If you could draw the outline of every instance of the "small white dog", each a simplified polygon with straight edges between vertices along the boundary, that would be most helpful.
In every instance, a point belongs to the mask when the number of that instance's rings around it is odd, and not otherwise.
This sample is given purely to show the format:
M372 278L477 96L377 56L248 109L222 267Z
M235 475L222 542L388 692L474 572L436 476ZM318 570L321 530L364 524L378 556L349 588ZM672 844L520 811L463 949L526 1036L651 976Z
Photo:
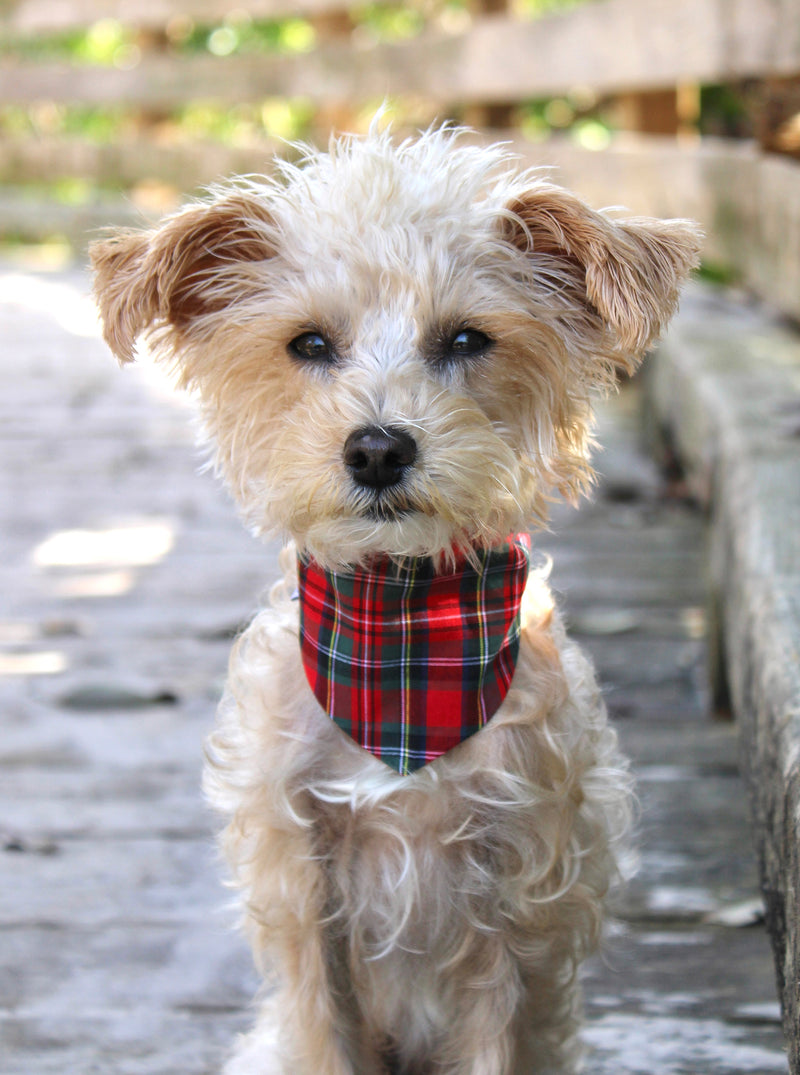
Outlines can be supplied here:
M290 536L284 582L235 647L206 777L210 800L228 818L223 843L242 894L246 926L257 959L277 975L258 1022L226 1069L229 1075L568 1075L579 1067L577 966L598 942L604 898L616 876L630 813L631 783L586 658L567 640L541 573L528 573L526 527L543 525L552 495L578 496L592 480L587 454L592 394L612 387L617 368L629 371L675 310L680 284L697 260L698 232L689 222L624 221L591 210L570 194L516 168L503 148L475 148L444 128L397 146L386 133L342 139L263 183L237 181L144 233L125 233L93 246L96 288L109 345L122 361L131 360L140 333L199 398L219 467L252 528Z

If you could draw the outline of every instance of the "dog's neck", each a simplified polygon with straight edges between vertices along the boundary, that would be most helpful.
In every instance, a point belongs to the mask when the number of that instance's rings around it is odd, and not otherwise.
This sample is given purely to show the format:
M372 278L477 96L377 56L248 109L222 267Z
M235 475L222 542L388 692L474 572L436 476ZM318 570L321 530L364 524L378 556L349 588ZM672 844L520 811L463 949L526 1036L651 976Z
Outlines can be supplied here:
M501 704L511 684L519 648L521 601L529 567L529 537L520 533L503 544L458 561L452 570L439 572L428 557L404 561L402 566L383 560L365 569L328 571L309 558L299 557L300 646L306 676L319 703L333 720L361 746L404 775L439 757L484 726Z

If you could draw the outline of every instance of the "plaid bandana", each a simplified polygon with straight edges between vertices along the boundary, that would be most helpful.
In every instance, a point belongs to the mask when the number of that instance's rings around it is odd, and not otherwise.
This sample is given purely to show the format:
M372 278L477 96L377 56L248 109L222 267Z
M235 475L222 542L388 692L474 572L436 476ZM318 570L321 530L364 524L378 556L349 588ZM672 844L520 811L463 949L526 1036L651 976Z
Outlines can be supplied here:
M299 559L300 642L305 674L319 703L340 727L365 749L402 774L408 774L436 758L482 728L500 706L510 686L519 650L521 600L528 573L529 535L517 533L506 544L478 554L480 564L477 570L462 560L451 573L437 574L429 558L416 558L402 567L383 560L371 570L330 572L308 559Z

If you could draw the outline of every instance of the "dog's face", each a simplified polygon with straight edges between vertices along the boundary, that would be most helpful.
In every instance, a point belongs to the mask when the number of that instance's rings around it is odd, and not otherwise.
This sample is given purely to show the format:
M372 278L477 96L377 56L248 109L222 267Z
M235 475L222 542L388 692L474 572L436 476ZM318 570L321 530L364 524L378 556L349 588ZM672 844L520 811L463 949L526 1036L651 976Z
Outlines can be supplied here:
M154 233L127 233L93 247L96 287L109 345L122 360L131 359L136 336L146 332L156 353L177 363L184 384L199 394L219 467L256 530L281 530L324 563L334 567L373 555L436 555L456 547L491 545L513 530L544 519L553 492L575 497L592 477L586 456L591 394L612 384L616 367L630 368L674 311L680 283L697 259L698 232L686 222L616 221L592 211L566 192L530 177L514 178L503 152L460 145L454 133L439 131L395 148L386 135L342 142L298 168L285 166L281 181L235 186L170 218Z

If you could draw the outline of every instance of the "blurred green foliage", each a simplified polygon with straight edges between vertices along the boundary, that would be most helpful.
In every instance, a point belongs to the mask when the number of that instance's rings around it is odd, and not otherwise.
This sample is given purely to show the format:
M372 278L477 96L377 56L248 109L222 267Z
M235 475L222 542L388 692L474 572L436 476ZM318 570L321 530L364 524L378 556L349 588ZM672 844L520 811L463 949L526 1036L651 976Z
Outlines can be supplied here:
M371 37L377 41L398 41L413 38L425 28L426 20L421 9L407 4L397 5L382 5L370 4L355 8L351 13L355 26L367 31ZM459 11L464 9L464 4L451 2L442 6L446 9Z
M302 17L291 17L274 20L253 19L242 6L220 22L212 24L198 23L178 10L166 25L161 44L177 54L207 52L221 56L243 53L302 53L315 47L317 36L312 22ZM32 59L59 59L75 64L118 66L134 61L142 42L137 29L112 18L103 18L82 29L22 36L0 34L0 54ZM382 4L360 4L349 10L355 30L363 30L379 41L395 41L409 39L422 32L429 23L441 22L446 25L450 16L468 15L471 5L465 0L420 0L414 3ZM586 3L591 0L515 0L513 7L518 14L529 17L538 17Z
M315 48L319 36L312 21L299 17L270 20L253 19L243 7L216 24L200 24L178 10L159 33L140 31L113 18L103 18L83 29L21 37L0 37L0 56L13 56L19 60L60 62L72 65L135 69L147 49L176 57L206 54L221 57L250 54L300 54ZM273 99L227 108L198 100L195 104L177 109L159 119L178 138L211 138L235 145L263 135L284 139L303 138L308 132L314 110L303 100ZM56 102L28 106L0 106L0 133L15 135L71 135L107 143L137 129L137 117L124 108L65 107ZM454 30L468 26L471 7L468 0L420 0L414 3L365 3L349 9L354 38L368 44L411 40L431 24ZM588 0L517 0L514 11L535 18ZM534 108L527 110L530 131L540 122L547 125L545 109L536 121Z
M700 130L702 134L723 137L752 137L754 132L751 96L751 89L746 82L739 84L711 84L701 88L701 103Z

